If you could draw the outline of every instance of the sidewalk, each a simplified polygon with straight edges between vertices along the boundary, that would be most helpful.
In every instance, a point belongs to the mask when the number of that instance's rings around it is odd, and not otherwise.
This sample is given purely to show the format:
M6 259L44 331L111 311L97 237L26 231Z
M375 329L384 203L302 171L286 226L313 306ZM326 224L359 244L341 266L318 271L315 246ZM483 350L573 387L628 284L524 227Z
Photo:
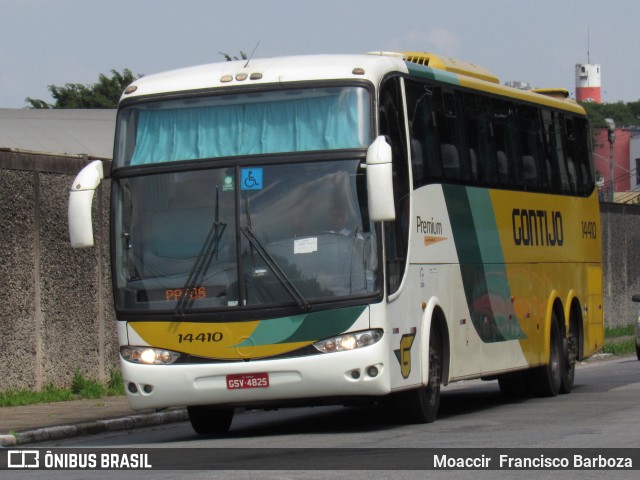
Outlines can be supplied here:
M5 447L74 437L84 435L178 422L187 421L188 417L185 408L169 409L158 412L151 410L135 411L131 409L125 396L94 399L78 400L13 407L0 407L0 447Z

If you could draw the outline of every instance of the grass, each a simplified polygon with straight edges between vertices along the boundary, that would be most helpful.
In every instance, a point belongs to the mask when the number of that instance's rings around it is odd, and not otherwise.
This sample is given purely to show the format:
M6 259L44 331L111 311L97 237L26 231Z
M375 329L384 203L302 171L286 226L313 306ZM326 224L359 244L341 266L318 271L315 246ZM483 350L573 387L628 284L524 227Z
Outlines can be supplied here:
M628 325L624 326L609 327L605 328L605 338L604 353L610 353L618 356L622 356L635 354L636 350L635 339L635 325Z
M624 336L635 336L635 325L622 325L624 326L608 327L605 328L605 338L612 338Z
M110 396L124 395L124 384L120 370L110 372L110 377L106 385L94 380L86 378L79 370L76 370L69 388L63 388L55 387L51 384L47 385L42 391L33 391L24 389L18 390L9 390L4 392L0 392L0 407L7 407L65 401L77 399L92 399Z
M620 356L635 354L636 348L635 339L626 339L619 342L605 342L604 353L609 353Z

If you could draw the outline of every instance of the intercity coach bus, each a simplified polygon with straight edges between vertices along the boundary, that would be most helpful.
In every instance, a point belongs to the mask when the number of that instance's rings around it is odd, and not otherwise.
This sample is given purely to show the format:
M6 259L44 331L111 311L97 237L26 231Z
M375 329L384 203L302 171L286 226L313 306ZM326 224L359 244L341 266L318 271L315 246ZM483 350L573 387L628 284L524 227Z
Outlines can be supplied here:
M599 209L586 114L562 89L525 91L504 87L490 71L474 65L421 52L377 53L362 55L305 56L228 62L185 69L139 78L124 91L119 107L112 169L111 246L113 286L121 364L129 402L134 409L186 406L192 426L200 434L227 432L236 409L373 401L409 422L430 423L437 416L441 385L470 378L497 380L503 394L552 396L572 390L576 362L602 349L604 340ZM71 243L76 247L92 246L91 205L93 192L102 179L102 163L94 162L81 171L71 189L69 211Z

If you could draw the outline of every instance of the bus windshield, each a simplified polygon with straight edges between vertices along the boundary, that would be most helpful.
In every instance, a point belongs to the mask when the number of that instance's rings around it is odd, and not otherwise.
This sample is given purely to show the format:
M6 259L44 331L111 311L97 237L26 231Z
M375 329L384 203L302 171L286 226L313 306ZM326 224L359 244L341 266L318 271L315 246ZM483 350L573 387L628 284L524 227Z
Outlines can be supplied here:
M143 102L121 108L118 119L118 140L113 168L156 163L275 153L363 148L371 141L370 100L368 89L360 87L342 86L338 87L304 88L209 96Z
M211 167L193 171L154 174L121 178L116 183L115 245L116 304L121 311L160 310L181 313L216 309L297 304L304 309L314 302L329 302L359 296L370 296L379 291L378 249L375 232L368 218L366 203L366 179L359 159L319 162L308 162L271 165Z

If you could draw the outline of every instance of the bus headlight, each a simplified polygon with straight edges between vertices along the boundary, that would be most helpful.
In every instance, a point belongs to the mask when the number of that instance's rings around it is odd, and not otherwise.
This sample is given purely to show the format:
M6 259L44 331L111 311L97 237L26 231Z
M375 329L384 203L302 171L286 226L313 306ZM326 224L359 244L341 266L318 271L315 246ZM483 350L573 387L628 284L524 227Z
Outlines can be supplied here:
M350 333L322 340L314 343L314 347L319 351L323 353L328 353L353 350L355 349L372 345L376 343L382 338L383 334L381 330L368 330L365 331Z
M120 353L123 359L130 362L153 365L165 365L174 363L178 359L180 355L179 353L164 349L157 349L149 347L142 347L124 346L120 348Z

